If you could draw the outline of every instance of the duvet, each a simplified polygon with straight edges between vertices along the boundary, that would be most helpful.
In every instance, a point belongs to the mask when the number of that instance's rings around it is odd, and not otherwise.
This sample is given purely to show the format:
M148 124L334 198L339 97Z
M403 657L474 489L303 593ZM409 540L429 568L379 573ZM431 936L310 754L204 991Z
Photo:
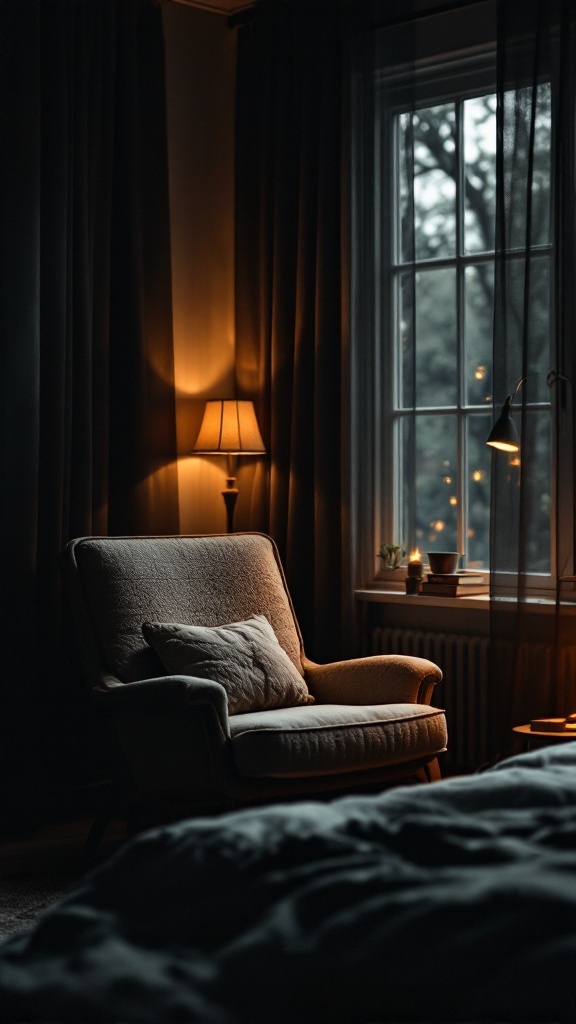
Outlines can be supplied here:
M131 841L45 914L32 933L9 939L0 949L0 1020L9 1021L201 1023L205 1024L376 1024L380 1022L539 1022L576 1021L576 742L514 758L485 773L424 786L393 789L379 796L341 798L328 803L308 802L185 821L146 832Z

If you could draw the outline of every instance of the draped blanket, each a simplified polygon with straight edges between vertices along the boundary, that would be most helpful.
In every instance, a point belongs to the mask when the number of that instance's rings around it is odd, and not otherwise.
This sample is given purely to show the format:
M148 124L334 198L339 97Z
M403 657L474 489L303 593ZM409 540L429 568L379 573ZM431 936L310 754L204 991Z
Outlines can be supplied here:
M329 803L309 802L236 812L212 819L188 820L146 832L130 842L46 913L32 933L8 940L0 949L0 1017L2 1021L197 1022L205 1024L352 1024L410 1021L556 1022L576 1020L576 741L512 759L483 774L417 787L394 789L380 796L340 798Z

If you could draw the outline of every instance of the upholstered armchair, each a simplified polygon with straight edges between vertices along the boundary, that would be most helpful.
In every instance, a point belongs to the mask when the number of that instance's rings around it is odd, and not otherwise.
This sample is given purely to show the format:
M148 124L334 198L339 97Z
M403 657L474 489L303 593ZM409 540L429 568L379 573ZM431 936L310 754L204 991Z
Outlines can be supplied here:
M434 663L416 657L385 655L321 665L307 659L275 542L260 533L214 536L80 538L70 542L63 554L63 578L85 677L96 705L112 724L118 759L117 797L125 809L140 809L163 819L174 814L372 789L400 779L434 780L439 775L437 755L446 748L445 713L429 704L442 672Z

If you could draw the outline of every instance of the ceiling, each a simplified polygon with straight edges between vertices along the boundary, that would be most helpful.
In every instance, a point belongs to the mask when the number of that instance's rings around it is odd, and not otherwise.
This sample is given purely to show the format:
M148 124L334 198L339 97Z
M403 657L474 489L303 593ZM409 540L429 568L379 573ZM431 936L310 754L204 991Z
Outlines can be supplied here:
M228 16L254 6L255 0L176 0L174 1L197 8Z

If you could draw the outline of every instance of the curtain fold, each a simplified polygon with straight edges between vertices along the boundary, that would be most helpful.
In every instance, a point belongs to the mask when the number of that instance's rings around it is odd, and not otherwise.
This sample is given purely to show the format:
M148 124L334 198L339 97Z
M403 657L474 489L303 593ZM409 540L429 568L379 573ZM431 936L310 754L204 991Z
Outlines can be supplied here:
M61 613L58 562L60 549L73 535L178 531L178 522L163 44L160 8L147 0L0 0L0 222L0 335L2 347L1 452L2 485L0 503L3 542L3 652L2 709L6 737L2 762L9 766L6 794L19 792L25 774L44 775L45 766L75 763L81 776L85 742L81 697L60 650Z
M574 305L575 210L574 205L575 42L576 6L572 0L532 0L521 5L498 0L497 207L494 330L494 395L496 408L521 378L525 379L512 408L520 439L520 453L493 455L491 518L491 680L495 754L509 753L512 748L512 727L539 717L565 715L576 710L576 631L568 608L574 584L557 583L555 608L535 603L531 595L540 573L555 580L574 572ZM551 402L551 420L544 405Z
M340 656L342 644L342 553L346 516L345 482L342 470L345 424L342 233L342 45L339 7L324 1L288 4L262 3L239 32L238 52L236 148L236 312L237 386L240 397L254 398L270 460L269 473L254 476L250 526L270 533L279 545L309 655L321 661Z

